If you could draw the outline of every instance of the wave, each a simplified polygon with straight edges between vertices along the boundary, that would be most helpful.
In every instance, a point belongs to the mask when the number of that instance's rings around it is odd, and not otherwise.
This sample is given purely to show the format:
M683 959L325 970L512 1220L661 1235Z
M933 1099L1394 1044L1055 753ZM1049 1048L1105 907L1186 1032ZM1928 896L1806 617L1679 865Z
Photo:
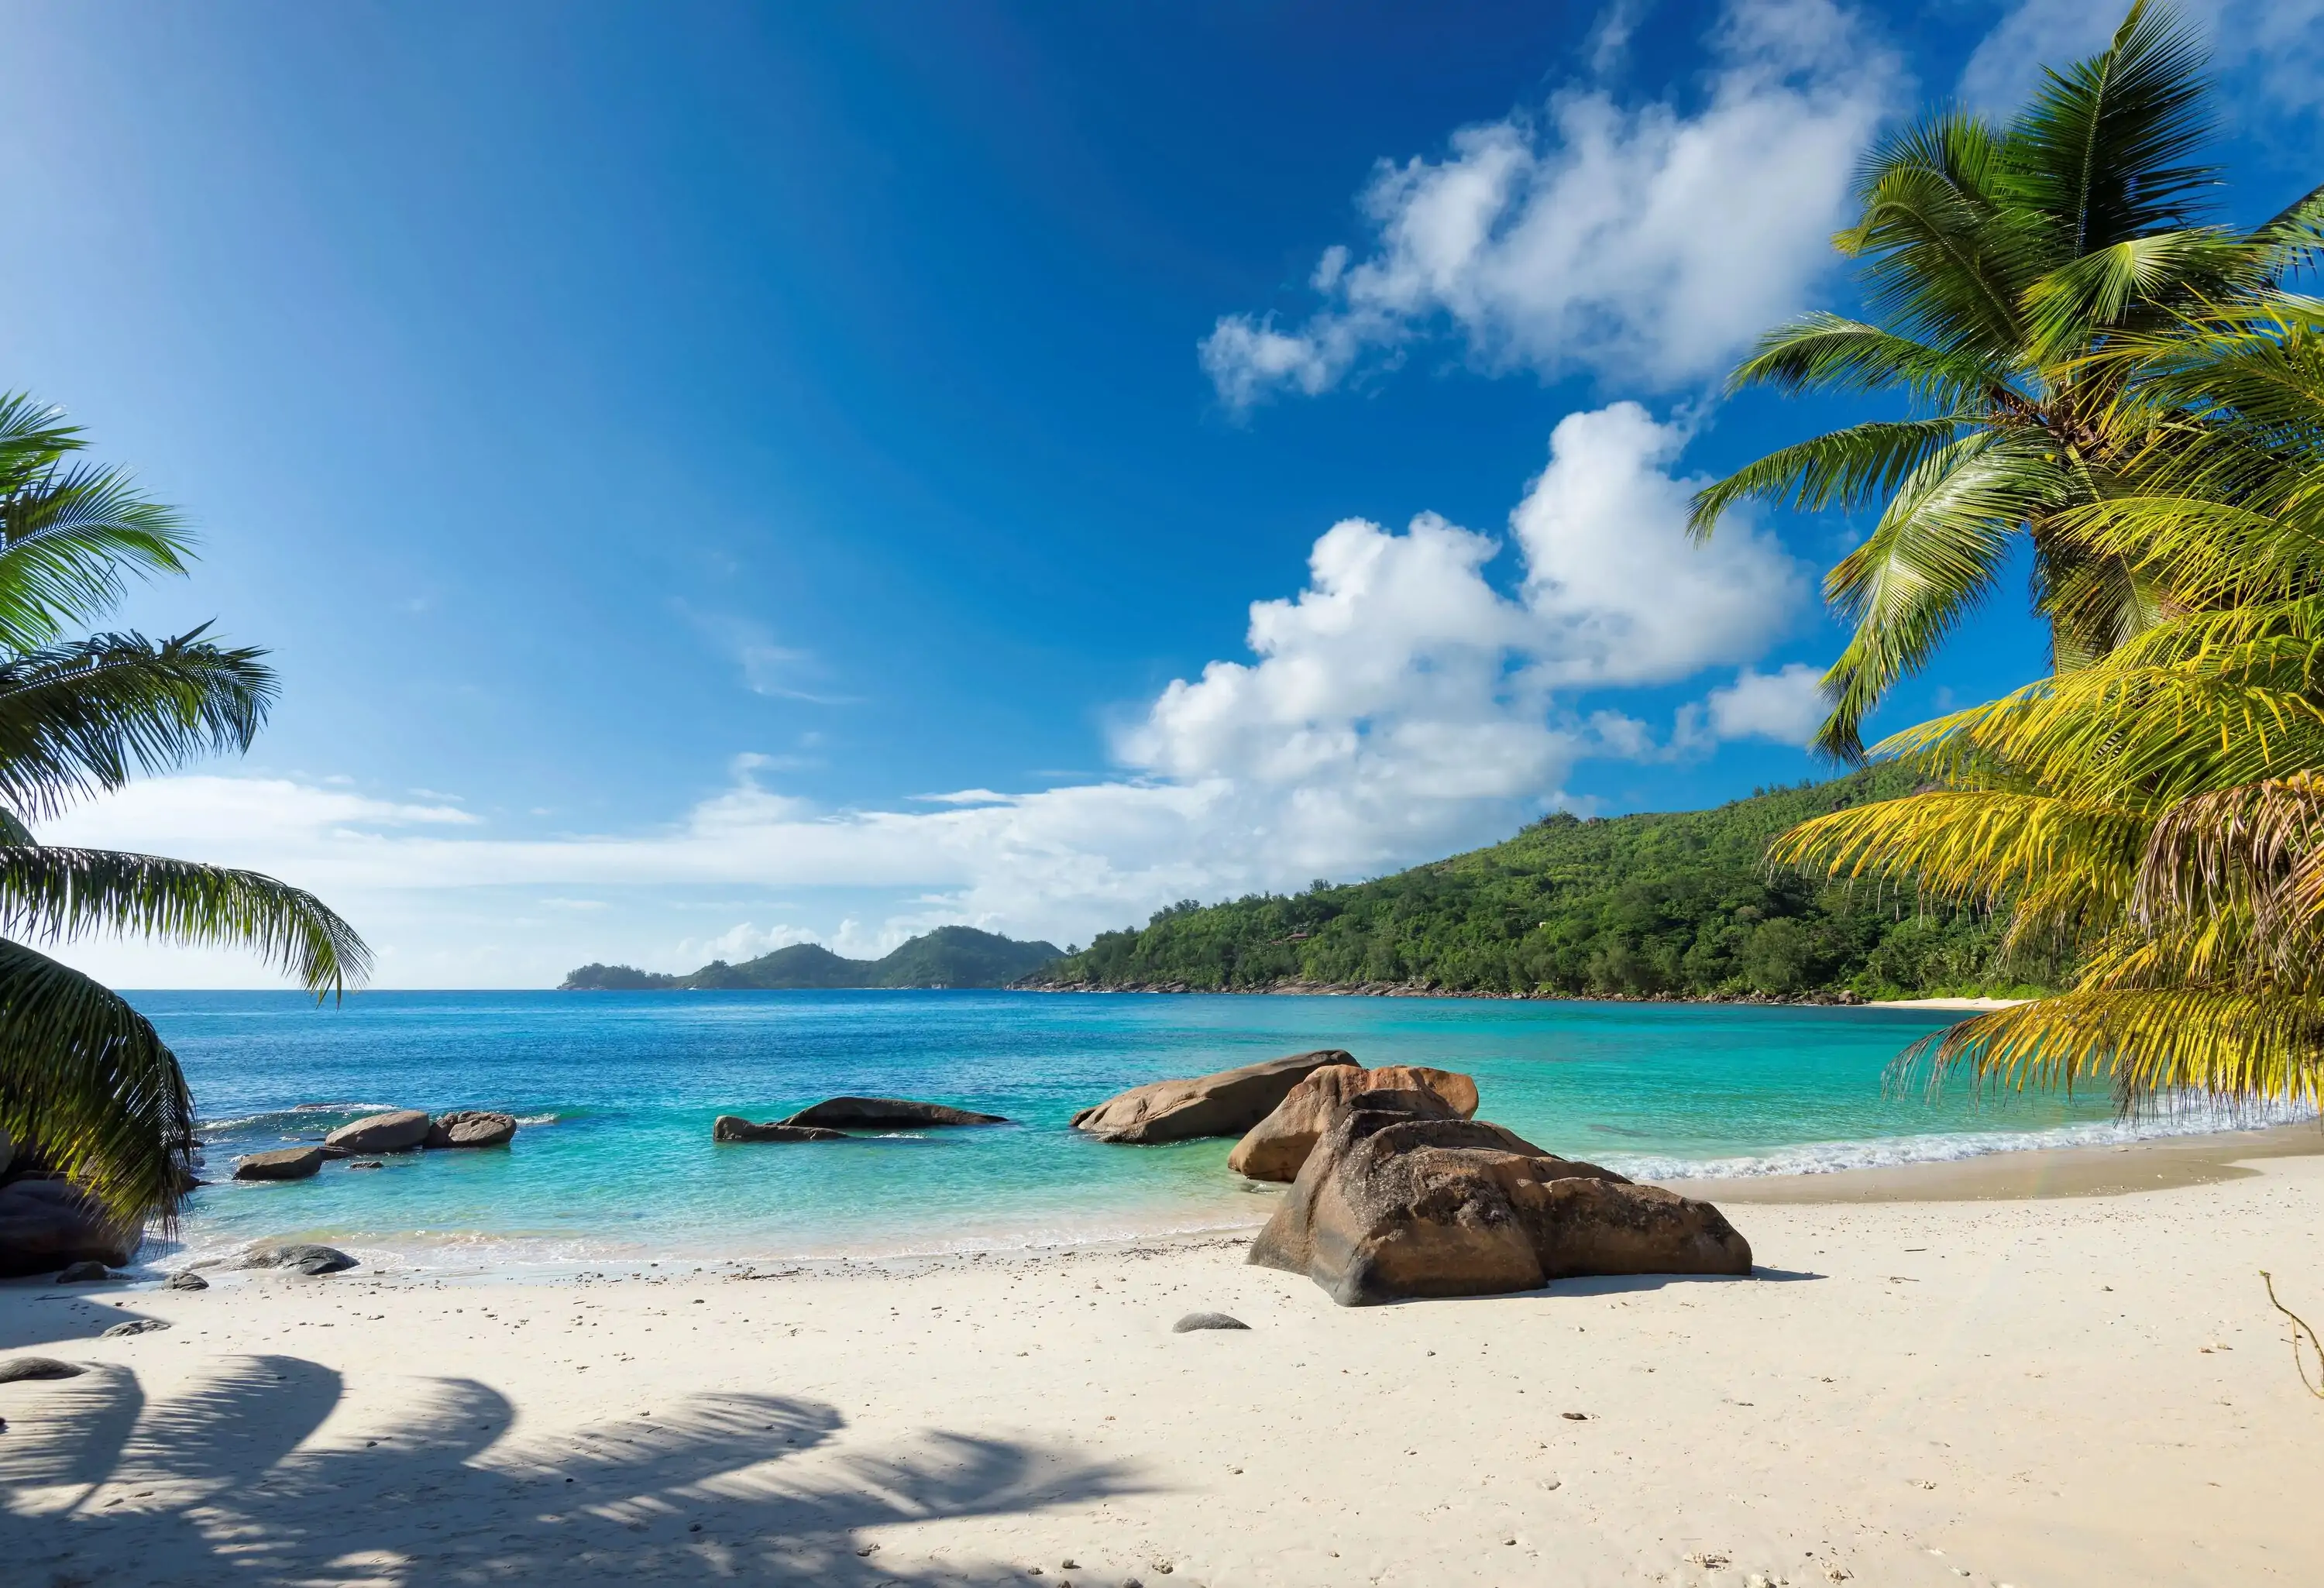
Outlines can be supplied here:
M1633 1177L1657 1181L1814 1175L1928 1162L1955 1161L2007 1152L2116 1145L2164 1138L2256 1129L2314 1122L2319 1111L2309 1105L2243 1106L2181 1101L2138 1119L2074 1123L2029 1131L1965 1131L1800 1144L1759 1154L1713 1159L1694 1159L1659 1155L1606 1155L1604 1165Z

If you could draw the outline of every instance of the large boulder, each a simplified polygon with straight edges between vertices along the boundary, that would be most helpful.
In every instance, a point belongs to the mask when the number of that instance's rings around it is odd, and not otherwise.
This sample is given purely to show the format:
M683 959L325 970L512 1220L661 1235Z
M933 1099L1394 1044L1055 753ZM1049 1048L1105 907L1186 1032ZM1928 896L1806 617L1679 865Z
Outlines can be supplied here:
M924 1102L899 1099L841 1096L826 1100L798 1112L780 1122L796 1127L916 1128L986 1125L1010 1122L1004 1117Z
M1714 1207L1592 1166L1540 1152L1487 1122L1414 1118L1403 1112L1354 1105L1318 1141L1276 1214L1253 1243L1249 1261L1308 1275L1342 1306L1358 1306L1413 1297L1497 1294L1531 1289L1560 1277L1652 1273L1748 1275L1751 1249Z
M780 1122L754 1122L740 1116L720 1115L714 1122L713 1138L715 1142L802 1142L844 1140L848 1139L844 1132L826 1128L795 1125Z
M1439 1101L1451 1114L1465 1119L1473 1116L1479 1103L1475 1083L1466 1076L1423 1066L1387 1066L1368 1070L1353 1066L1331 1065L1315 1069L1299 1081L1277 1106L1247 1132L1229 1158L1229 1168L1250 1178L1286 1182L1293 1181L1314 1144L1354 1097L1366 1093L1421 1094Z
M1197 1077L1158 1081L1137 1087L1073 1116L1072 1125L1111 1143L1153 1144L1206 1137L1243 1135L1273 1111L1296 1085L1312 1072L1327 1065L1353 1066L1352 1057L1344 1050L1330 1049L1296 1055Z
M434 1124L427 1112L417 1110L397 1110L362 1118L328 1133L323 1145L346 1156L404 1150L422 1146Z
M263 1242L245 1250L235 1266L244 1269L277 1269L299 1272L312 1277L344 1271L360 1266L358 1259L337 1248L311 1242Z
M77 1262L98 1262L114 1268L127 1265L143 1239L142 1225L112 1218L97 1200L66 1179L28 1178L0 1186L0 1278L60 1271Z
M244 1156L235 1159L234 1177L238 1180L287 1180L310 1177L318 1172L326 1155L322 1149L311 1145L266 1150Z
M504 1145L512 1140L518 1129L518 1122L513 1115L495 1112L466 1110L435 1116L421 1144L429 1149L479 1148Z

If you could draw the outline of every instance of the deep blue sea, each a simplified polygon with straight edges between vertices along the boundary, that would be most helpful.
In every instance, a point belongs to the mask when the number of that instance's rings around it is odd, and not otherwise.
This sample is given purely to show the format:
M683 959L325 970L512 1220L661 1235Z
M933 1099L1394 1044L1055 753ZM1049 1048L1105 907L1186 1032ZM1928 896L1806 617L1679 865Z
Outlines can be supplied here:
M331 1005L274 992L132 993L185 1063L201 1118L209 1186L195 1193L180 1239L197 1254L275 1235L322 1239L395 1262L452 1266L876 1254L1042 1244L1245 1225L1265 1217L1277 1189L1246 1186L1224 1168L1227 1140L1139 1148L1101 1145L1067 1128L1074 1112L1132 1085L1322 1047L1346 1048L1364 1063L1419 1062L1473 1075L1487 1116L1552 1150L1654 1177L1835 1168L2119 1136L2106 1099L1895 1095L1883 1083L1891 1059L1948 1017L1918 1011L1410 999L914 992L574 993L366 992ZM511 1149L404 1154L367 1173L334 1163L309 1182L240 1185L226 1178L235 1154L309 1139L359 1114L388 1107L503 1109L526 1122ZM843 1144L714 1146L710 1122L722 1112L768 1119L837 1094L912 1096L1008 1115L1010 1126L865 1138ZM2151 1121L2149 1131L2210 1122Z

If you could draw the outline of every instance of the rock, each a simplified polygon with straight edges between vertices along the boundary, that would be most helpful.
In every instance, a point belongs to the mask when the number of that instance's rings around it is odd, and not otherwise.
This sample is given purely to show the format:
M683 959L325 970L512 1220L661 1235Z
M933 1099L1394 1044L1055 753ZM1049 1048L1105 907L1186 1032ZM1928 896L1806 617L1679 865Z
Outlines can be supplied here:
M1198 1312L1184 1316L1172 1325L1173 1334L1213 1330L1249 1331L1249 1325L1228 1315L1212 1312Z
M1152 1144L1213 1136L1242 1135L1266 1117L1300 1080L1325 1065L1353 1066L1350 1053L1332 1048L1296 1055L1196 1077L1159 1081L1134 1088L1073 1116L1072 1125L1111 1143Z
M844 1096L828 1099L788 1117L782 1123L798 1127L910 1128L919 1126L973 1126L1010 1122L1003 1117L913 1100Z
M30 1380L59 1380L81 1375L87 1370L78 1365L50 1358L35 1356L25 1356L0 1361L0 1383Z
M738 1116L720 1115L714 1122L714 1142L799 1142L844 1140L848 1139L844 1132L825 1128L801 1126L778 1122L754 1122Z
M1231 1169L1250 1178L1286 1182L1293 1181L1316 1140L1357 1094L1372 1092L1419 1094L1442 1105L1441 1110L1417 1106L1411 1112L1468 1118L1474 1114L1479 1100L1474 1082L1466 1076L1419 1066L1390 1066L1370 1070L1337 1065L1320 1067L1301 1079L1277 1107L1248 1131L1228 1159Z
M202 1275L190 1269L183 1269L171 1275L164 1282L164 1288L178 1291L198 1291L208 1288L208 1282Z
M79 1260L68 1265L56 1275L54 1283L84 1283L106 1281L115 1277L104 1262L93 1260Z
M139 1318L115 1325L101 1332L99 1338L120 1338L162 1331L171 1328L171 1325L163 1320L150 1318Z
M238 1180L289 1180L310 1177L318 1172L325 1159L325 1152L312 1145L267 1150L237 1158L233 1177Z
M327 1133L324 1145L349 1155L399 1151L420 1147L428 1138L434 1122L423 1110L399 1110L364 1117Z
M503 1145L512 1140L519 1127L514 1116L503 1113L473 1110L454 1112L434 1117L422 1142L429 1149L480 1148Z
M350 1161L346 1166L349 1171L364 1171L377 1170L384 1168L383 1162L375 1159Z
M358 1267L358 1260L340 1250L322 1244L298 1242L272 1242L254 1246L244 1252L235 1266L244 1269L284 1269L317 1277Z
M1414 1118L1399 1112L1352 1106L1323 1135L1249 1255L1250 1262L1307 1274L1342 1306L1364 1305L1409 1297L1496 1294L1536 1288L1551 1279L1589 1274L1749 1274L1750 1247L1715 1208L1586 1164L1529 1149L1510 1133L1483 1122Z
M25 1179L0 1186L0 1278L51 1272L84 1260L116 1267L127 1264L143 1240L142 1225L115 1219L95 1199L70 1182L60 1178Z

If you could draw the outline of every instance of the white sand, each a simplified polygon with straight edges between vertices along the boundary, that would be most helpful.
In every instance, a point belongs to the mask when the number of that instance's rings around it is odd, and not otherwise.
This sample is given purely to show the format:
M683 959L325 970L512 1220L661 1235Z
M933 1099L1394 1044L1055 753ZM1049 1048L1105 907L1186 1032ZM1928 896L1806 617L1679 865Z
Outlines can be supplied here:
M2291 1584L2324 1581L2315 1502L2324 1467L2324 1405L2302 1392L2256 1270L2271 1267L2288 1303L2324 1323L2324 1157L2265 1159L2255 1177L2134 1195L2041 1201L1736 1206L1764 1272L1756 1281L1582 1281L1514 1297L1341 1310L1305 1279L1243 1266L1240 1242L835 1275L443 1285L409 1278L225 1276L207 1293L0 1284L0 1355L32 1350L97 1365L78 1380L0 1385L0 1579L13 1584L717 1582L1183 1584L1989 1583ZM1237 1314L1250 1332L1171 1334L1172 1319L1201 1307ZM171 1320L170 1332L97 1341L96 1328L134 1316Z
M1867 1007L1941 1011L1978 1011L1997 1010L2015 1007L2030 1000L1976 996L1972 997L1941 997L1871 1001Z

